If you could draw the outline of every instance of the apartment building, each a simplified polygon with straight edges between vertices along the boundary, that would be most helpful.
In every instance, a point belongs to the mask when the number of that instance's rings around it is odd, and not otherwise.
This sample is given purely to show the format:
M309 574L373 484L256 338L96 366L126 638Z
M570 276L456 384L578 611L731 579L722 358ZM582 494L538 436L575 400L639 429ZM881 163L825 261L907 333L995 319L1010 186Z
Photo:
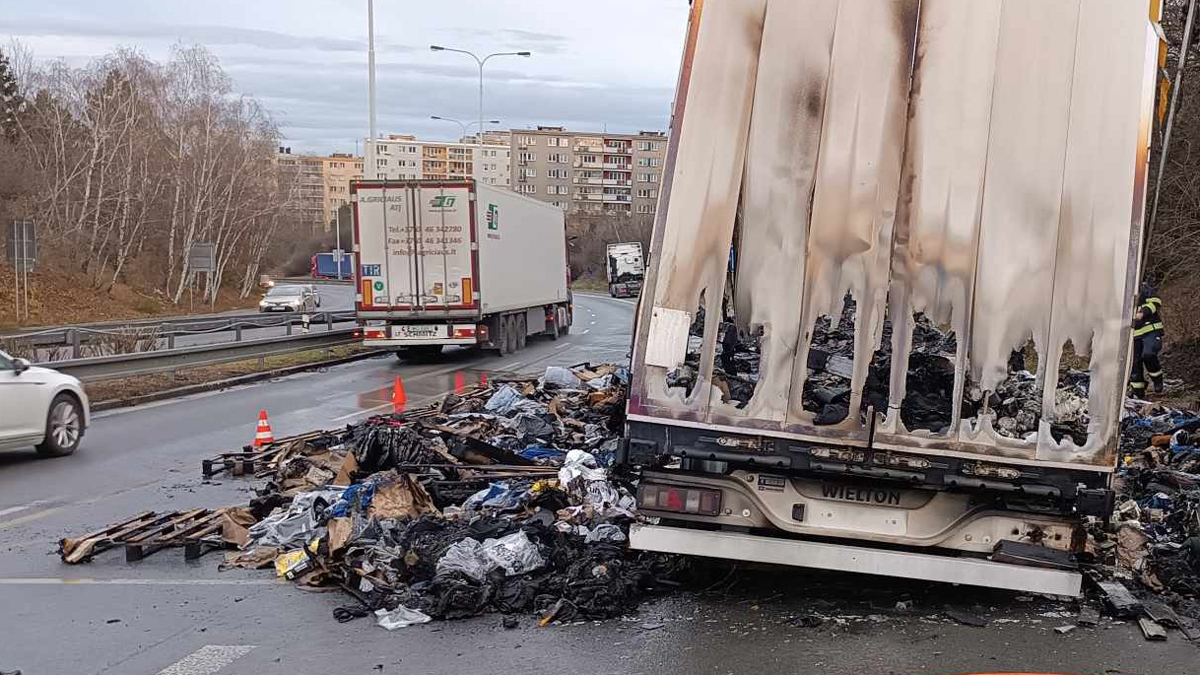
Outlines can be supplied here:
M468 138L456 142L426 141L418 140L414 135L392 134L376 142L376 175L371 177L401 179L437 179L474 178L485 183L501 187L509 187L510 164L509 157L510 150L506 134L490 132L484 135L484 144L480 145Z
M633 215L654 214L661 185L667 142L666 133L644 131L637 134L618 134L587 132L569 132L564 127L540 126L533 130L511 130L511 177L513 190L551 203L568 212L576 213Z
M279 146L275 164L296 172L296 196L299 201L298 210L303 221L309 224L313 231L329 231L336 208L349 202L349 184L351 180L363 178L363 159L348 153L334 153L328 156L320 156L292 154L290 147Z

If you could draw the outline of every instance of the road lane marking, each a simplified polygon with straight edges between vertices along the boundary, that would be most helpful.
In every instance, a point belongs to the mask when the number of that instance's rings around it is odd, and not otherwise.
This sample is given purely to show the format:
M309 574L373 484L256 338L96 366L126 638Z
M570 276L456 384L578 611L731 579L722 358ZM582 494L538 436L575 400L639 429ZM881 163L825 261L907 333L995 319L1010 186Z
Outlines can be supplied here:
M586 329L581 332L581 335L587 335L590 331L590 329Z
M34 521L45 517L62 510L63 506L57 506L34 513L6 521L0 522L0 530Z
M564 343L556 346L555 349L560 349L572 346L570 343Z
M158 675L211 675L244 656L255 648L255 645L206 645L182 659L159 671Z
M39 585L82 586L104 585L125 586L248 586L273 585L282 583L272 579L157 579L135 578L98 579L94 578L14 577L4 578L0 577L0 586L35 586Z
M504 370L515 369L520 367L524 365L524 362L514 362L514 363L502 365L497 370Z
M0 517L23 511L48 503L46 500L36 500L26 504L14 506L2 509L0 509Z

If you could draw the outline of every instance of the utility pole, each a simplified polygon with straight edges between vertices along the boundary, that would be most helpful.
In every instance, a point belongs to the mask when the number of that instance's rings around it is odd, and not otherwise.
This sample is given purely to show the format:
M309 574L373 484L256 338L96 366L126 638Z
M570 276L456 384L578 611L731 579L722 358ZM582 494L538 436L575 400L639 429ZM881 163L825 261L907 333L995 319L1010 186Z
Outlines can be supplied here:
M366 148L367 155L364 168L364 177L371 176L378 178L376 155L376 145L375 141L377 137L376 114L376 80L373 7L373 0L368 0L368 60L369 76L368 80L369 138Z
M336 243L335 246L337 261L337 278L340 282L342 279L342 260L344 256L341 245L340 238L340 206L335 209L335 239Z
M484 97L484 66L489 59L499 56L510 56L531 57L531 51L506 52L492 53L481 58L471 51L445 47L437 45L430 45L431 51L444 51L460 53L472 57L478 65L479 71L478 114L479 133L478 144L482 145L482 140L484 128L484 109L483 105Z

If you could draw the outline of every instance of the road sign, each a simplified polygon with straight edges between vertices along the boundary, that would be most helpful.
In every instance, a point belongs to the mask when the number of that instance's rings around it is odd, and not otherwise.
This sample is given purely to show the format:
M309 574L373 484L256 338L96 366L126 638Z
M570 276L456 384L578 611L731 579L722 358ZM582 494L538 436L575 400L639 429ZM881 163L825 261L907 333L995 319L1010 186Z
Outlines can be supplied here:
M334 249L332 252L334 261L340 267L344 257L345 251L341 249Z
M14 220L6 240L6 260L18 270L25 271L33 269L37 258L37 244L35 223L31 220Z
M215 271L215 247L214 243L203 242L199 243L195 243L190 247L188 256L189 264L189 268L191 272L203 272L210 273Z

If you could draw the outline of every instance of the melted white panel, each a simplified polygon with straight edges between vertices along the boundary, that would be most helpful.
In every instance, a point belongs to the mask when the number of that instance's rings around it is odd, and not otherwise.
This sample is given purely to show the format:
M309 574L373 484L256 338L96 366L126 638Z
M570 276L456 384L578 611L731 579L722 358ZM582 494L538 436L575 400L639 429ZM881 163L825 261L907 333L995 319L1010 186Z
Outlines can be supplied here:
M802 408L802 392L807 373L808 344L815 319L823 314L839 318L847 289L857 301L854 371L851 380L851 412L841 427L852 432L860 427L857 412L868 367L882 330L890 264L891 242L899 185L918 6L917 0L842 0L837 18L809 234L801 324L804 336L794 365L787 423L807 425L813 416Z
M728 416L724 422L736 424L739 417L750 417L762 422L784 421L800 332L801 294L804 284L804 264L810 210L838 0L769 0L756 83L742 191L742 217L734 312L742 326L762 326L760 379L752 399L743 411L714 397L712 411Z
M1040 356L1046 353L1063 176L1079 1L1075 0L1006 0L1003 6L980 237L969 356L974 380L989 392L1006 376L1009 353L1031 336ZM1046 358L1039 358L1039 376L1045 368Z
M724 0L704 4L675 161L668 211L666 215L653 298L653 308L695 313L700 293L707 288L705 326L700 378L694 391L706 393L685 401L682 390L669 391L664 382L668 368L646 365L645 395L649 404L689 409L695 414L704 414L712 366L712 356L739 193L766 5L766 0ZM670 353L672 348L663 344L659 353Z
M893 325L889 412L880 430L889 434L904 430L898 413L905 395L914 312L922 312L937 325L950 327L958 339L954 401L962 400L966 347L978 243L979 215L982 203L1002 0L923 0L921 7L916 60L901 194L896 225L889 313ZM959 406L954 405L954 422L958 420Z
M1058 368L1052 367L1046 376L1042 419L1037 458L1054 461L1081 461L1102 453L1112 454L1124 379L1123 360L1120 353L1127 331L1124 315L1127 276L1131 263L1131 205L1139 199L1137 180L1139 158L1145 155L1140 143L1144 105L1141 94L1146 78L1146 62L1129 56L1147 52L1147 3L1134 0L1089 0L1079 22L1055 271L1048 363L1057 366L1064 343L1069 339L1080 355L1092 344L1089 402L1090 420L1088 442L1080 449L1067 437L1060 446L1050 435Z

